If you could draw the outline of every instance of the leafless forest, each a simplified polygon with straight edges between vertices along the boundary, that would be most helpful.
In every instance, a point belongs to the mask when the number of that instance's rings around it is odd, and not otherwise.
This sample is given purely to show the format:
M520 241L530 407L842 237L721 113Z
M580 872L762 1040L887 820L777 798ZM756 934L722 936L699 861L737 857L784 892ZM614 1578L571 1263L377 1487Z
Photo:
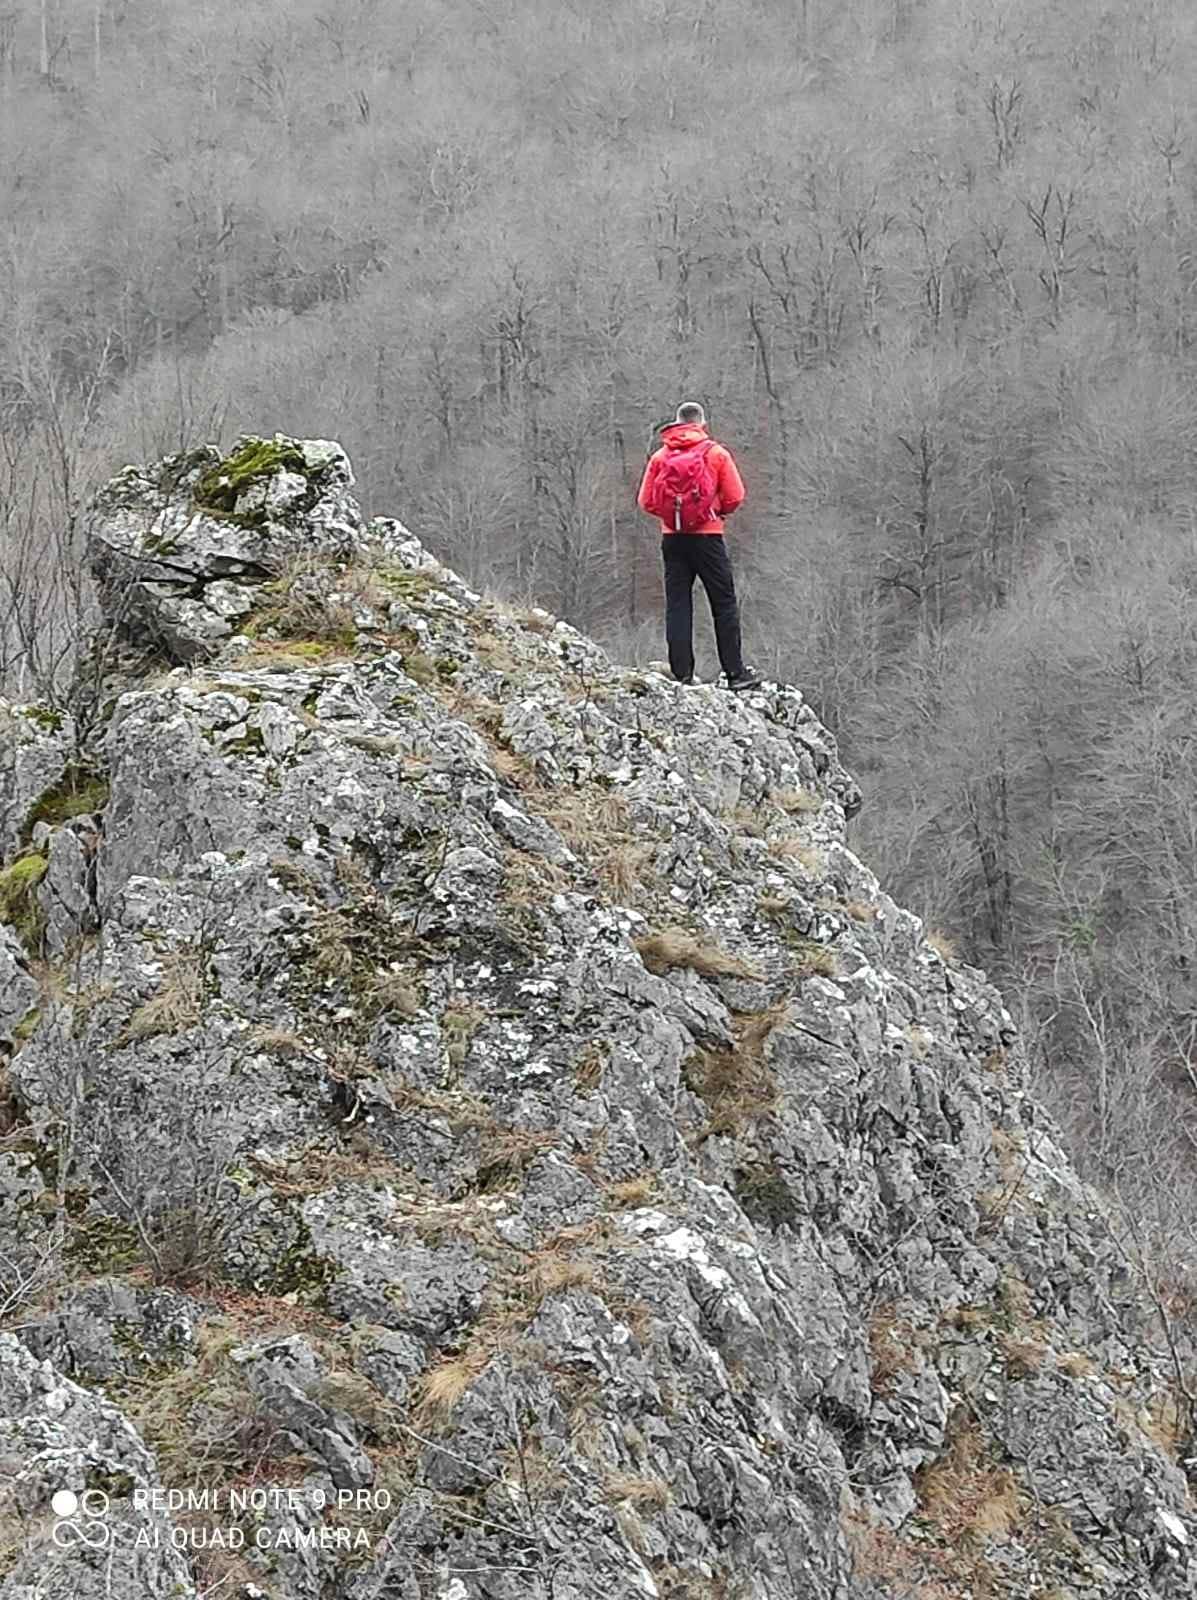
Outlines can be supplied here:
M76 511L91 486L118 463L246 429L338 437L353 455L370 509L397 513L477 585L535 597L629 656L659 654L659 552L633 498L651 427L683 393L701 398L743 465L751 500L734 527L752 661L801 685L836 732L869 797L855 843L893 891L1022 999L1044 1086L1092 1175L1128 1195L1143 1228L1175 1238L1173 1206L1192 1207L1197 1166L1197 771L1194 767L1197 251L1197 12L1184 0L1042 6L1039 0L436 0L193 0L12 0L0 9L0 537L5 542L3 671L12 692L45 697L63 678L85 592L71 562Z

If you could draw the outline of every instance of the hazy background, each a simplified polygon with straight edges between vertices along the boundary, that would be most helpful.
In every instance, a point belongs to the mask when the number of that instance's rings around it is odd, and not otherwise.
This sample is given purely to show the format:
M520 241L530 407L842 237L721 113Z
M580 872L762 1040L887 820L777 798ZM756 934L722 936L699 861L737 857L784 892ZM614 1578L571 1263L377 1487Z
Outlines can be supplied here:
M1194 767L1197 245L1196 9L1186 0L1118 4L959 0L371 0L274 1L0 0L0 669L12 692L45 695L70 656L75 514L92 484L119 463L245 430L335 436L351 451L368 509L398 514L477 585L535 597L631 658L660 653L659 553L632 500L652 426L682 395L700 397L742 463L751 501L734 525L751 661L800 684L838 735L869 799L853 841L894 890L1024 1003L1042 1080L1089 1173L1134 1198L1137 1216L1166 1239L1193 1216L1197 1077L1197 771Z

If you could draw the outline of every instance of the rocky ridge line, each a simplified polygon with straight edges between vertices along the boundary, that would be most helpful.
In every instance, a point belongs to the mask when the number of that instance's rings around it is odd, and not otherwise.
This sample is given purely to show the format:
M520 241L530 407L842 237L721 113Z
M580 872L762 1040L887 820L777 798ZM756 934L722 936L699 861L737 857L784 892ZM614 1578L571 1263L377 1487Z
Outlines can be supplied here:
M619 667L564 622L477 596L396 521L362 518L339 446L278 438L190 454L118 476L92 508L88 549L107 623L90 661L88 712L0 705L0 1030L8 1107L0 1166L0 1597L270 1595L283 1600L571 1600L615 1594L690 1600L896 1600L902 1596L1182 1597L1195 1589L1192 1425L1128 1262L1030 1097L1011 1017L984 976L937 950L843 842L860 795L798 690L773 684L743 699ZM137 1490L252 1481L302 1486L304 1504L242 1520L251 1548L180 1556L136 1532L169 1526ZM60 1487L108 1493L122 1535L105 1554L53 1545L49 1495ZM321 1549L316 1498L357 1491L380 1505L340 1518L355 1544Z

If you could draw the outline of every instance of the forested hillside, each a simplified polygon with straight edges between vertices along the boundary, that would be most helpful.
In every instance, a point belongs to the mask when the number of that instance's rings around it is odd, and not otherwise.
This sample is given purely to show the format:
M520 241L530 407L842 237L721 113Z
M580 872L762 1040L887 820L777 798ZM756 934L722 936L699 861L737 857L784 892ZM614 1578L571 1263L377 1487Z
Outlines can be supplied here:
M1196 13L1183 1L967 4L954 0L557 0L340 0L333 4L46 0L0 9L0 524L6 547L4 674L16 691L41 696L69 661L72 619L88 599L70 561L76 507L116 463L248 429L340 438L356 460L367 504L401 511L432 548L479 586L540 601L631 657L659 652L659 555L632 501L651 427L683 393L702 399L743 465L751 500L735 527L752 660L810 694L866 788L858 845L898 894L1002 980L1022 982L1049 1092L1092 1175L1128 1194L1144 1234L1174 1237L1173 1206L1192 1207L1197 1119L1195 600L1197 237Z

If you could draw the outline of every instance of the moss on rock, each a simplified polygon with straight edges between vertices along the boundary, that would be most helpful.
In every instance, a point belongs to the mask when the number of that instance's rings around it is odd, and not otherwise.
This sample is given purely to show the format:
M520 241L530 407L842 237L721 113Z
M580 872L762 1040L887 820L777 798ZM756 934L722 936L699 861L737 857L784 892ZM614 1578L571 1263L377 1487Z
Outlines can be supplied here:
M271 440L253 438L243 441L230 455L201 475L195 487L195 501L202 509L234 514L238 497L249 486L280 471L291 471L306 475L307 465L302 451L291 441L278 437Z
M28 814L22 834L24 841L30 840L37 823L57 826L77 816L94 814L105 809L109 796L109 783L107 778L83 764L72 762L67 765L58 781L40 795Z
M426 599L440 587L428 572L381 566L373 572L374 579L394 598L401 600L409 606L418 607L420 602Z
M36 890L48 867L48 857L37 853L31 853L21 857L0 873L0 921L11 925L28 948L34 948L39 944L45 918L36 897Z
M13 1046L18 1049L33 1036L41 1022L42 1013L40 1008L36 1007L26 1012L12 1031Z
M49 733L56 733L61 731L65 721L64 714L55 708L39 704L30 704L18 708L20 715L43 731Z
M68 1263L75 1273L93 1275L125 1272L141 1263L140 1245L134 1229L121 1220L91 1212L74 1218L67 1235L65 1252Z

